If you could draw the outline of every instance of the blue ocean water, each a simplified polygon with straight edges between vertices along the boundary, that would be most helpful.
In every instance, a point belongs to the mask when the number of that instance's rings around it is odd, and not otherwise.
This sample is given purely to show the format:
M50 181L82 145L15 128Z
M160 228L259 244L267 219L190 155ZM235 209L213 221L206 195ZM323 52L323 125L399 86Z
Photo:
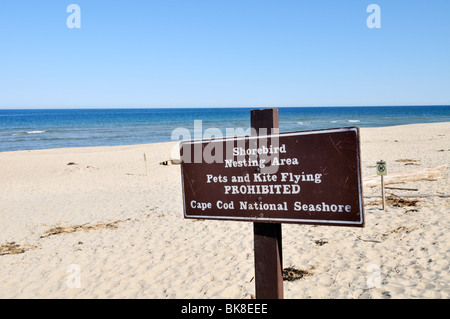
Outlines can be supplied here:
M182 128L188 129L192 137L211 128L219 128L225 137L227 128L237 128L248 129L250 125L250 108L194 108L188 109L175 108L171 109L75 109L11 110L0 110L0 151L8 151L72 147L103 146L141 144L171 141L173 129ZM446 122L450 121L450 106L396 106L394 107L311 107L279 108L280 132L289 132L329 128L354 126L365 127L376 127L419 123ZM201 120L201 131L194 132L194 120Z

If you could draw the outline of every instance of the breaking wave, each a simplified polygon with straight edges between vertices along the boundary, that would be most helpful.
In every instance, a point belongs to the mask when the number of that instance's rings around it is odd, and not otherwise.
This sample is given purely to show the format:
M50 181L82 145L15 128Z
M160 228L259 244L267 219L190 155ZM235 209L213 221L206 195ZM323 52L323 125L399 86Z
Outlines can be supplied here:
M28 131L24 132L12 133L9 135L13 136L17 136L29 134L41 134L47 132L44 130L37 130L35 131Z

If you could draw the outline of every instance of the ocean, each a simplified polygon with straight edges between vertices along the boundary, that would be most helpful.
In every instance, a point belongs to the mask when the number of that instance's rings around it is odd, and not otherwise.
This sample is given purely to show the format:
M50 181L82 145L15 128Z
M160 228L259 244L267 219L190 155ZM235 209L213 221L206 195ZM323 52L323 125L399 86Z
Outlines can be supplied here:
M52 109L30 110L0 110L0 152L7 151L75 147L126 145L165 142L179 139L179 134L173 134L175 129L181 128L174 133L184 132L183 139L201 137L204 132L222 132L223 136L237 128L248 129L250 125L250 108L190 108L152 109ZM354 126L365 127L376 127L420 123L450 122L450 106L393 106L391 107L299 107L279 108L279 120L280 132L292 132L319 129Z

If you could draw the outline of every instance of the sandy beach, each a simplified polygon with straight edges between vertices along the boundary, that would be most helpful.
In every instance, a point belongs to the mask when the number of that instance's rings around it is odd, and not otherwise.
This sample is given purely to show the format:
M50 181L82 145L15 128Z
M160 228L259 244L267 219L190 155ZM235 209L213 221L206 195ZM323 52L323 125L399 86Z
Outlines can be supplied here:
M247 222L188 220L183 218L180 165L159 165L164 161L177 157L178 142L141 145L0 152L0 298L252 298L254 293L253 225ZM450 157L450 122L440 123L361 129L361 153L363 181L376 176L375 163L381 159L387 162L388 174L412 173L429 168L444 167L442 176L396 184L388 184L387 195L395 194L384 213L381 209L379 186L364 186L365 228L356 228L283 224L283 266L305 271L305 276L299 280L284 282L284 298L450 298L450 217L450 181L448 164Z

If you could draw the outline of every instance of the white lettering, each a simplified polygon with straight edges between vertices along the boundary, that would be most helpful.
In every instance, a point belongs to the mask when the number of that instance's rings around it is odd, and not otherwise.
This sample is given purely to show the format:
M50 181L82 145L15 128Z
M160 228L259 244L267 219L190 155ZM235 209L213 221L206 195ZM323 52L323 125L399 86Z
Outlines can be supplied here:
M367 12L372 14L367 18L366 23L367 27L371 29L376 28L381 28L381 9L379 5L375 4L370 4L367 8Z
M303 203L297 200L294 204L294 209L295 211L316 212L324 212L343 213L344 211L348 213L351 212L351 205L333 204L327 204L323 202L319 204L309 204Z
M286 145L284 144L280 147L271 145L268 147L264 145L258 148L248 148L246 149L241 147L237 147L233 148L233 155L235 156L256 155L263 155L261 154L267 155L283 153L286 153Z
M226 183L228 180L227 176L221 176L223 175L216 176L210 175L212 174L208 174L206 175L207 179L207 183L211 183L211 181L215 183L219 183L218 182L222 183Z
M273 203L253 202L250 203L246 201L239 201L239 209L242 210L250 210L279 211L288 211L288 207L287 202L277 203Z
M212 204L210 203L198 202L194 200L193 199L190 203L191 208L196 209L201 209L203 211L207 209L211 209L212 208Z
M225 203L220 200L218 201L217 201L216 205L218 209L223 209L225 210L234 209L234 202L226 203Z
M186 314L208 314L210 317L213 316L215 308L215 306L198 306L192 305L189 302L187 306L182 306L181 311L181 313Z
M243 185L239 186L233 185L224 185L224 194L299 194L301 190L300 186L295 184L289 185Z
M66 272L71 273L68 277L66 281L67 286L70 288L80 288L81 286L81 270L79 265L75 264L70 264L67 268Z
M267 314L267 304L254 304L248 303L250 304L226 304L225 311L228 314L232 313L233 314Z
M71 29L76 28L78 29L81 28L81 10L79 5L75 4L71 4L67 6L66 11L67 12L73 13L67 17L66 23L67 27Z
M281 174L281 182L292 182L296 183L303 182L313 182L317 184L321 183L322 182L321 178L323 174L316 173L318 174L306 174L303 172L300 174L294 174L290 172L289 173L285 172L284 172L282 173Z

